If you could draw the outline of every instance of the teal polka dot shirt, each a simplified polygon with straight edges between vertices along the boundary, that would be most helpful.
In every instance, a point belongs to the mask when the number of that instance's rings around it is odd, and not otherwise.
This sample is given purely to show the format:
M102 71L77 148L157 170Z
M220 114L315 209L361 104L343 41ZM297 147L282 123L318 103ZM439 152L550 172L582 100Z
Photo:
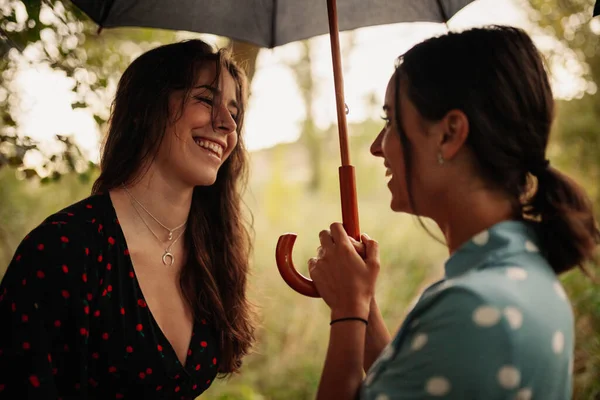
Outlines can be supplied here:
M547 261L540 253L538 240L530 225L517 221L504 221L478 234L458 249L445 263L445 277L425 290L391 342L368 372L361 391L361 399L369 400L416 399L469 399L562 400L571 398L574 337L574 319L572 309L564 290Z

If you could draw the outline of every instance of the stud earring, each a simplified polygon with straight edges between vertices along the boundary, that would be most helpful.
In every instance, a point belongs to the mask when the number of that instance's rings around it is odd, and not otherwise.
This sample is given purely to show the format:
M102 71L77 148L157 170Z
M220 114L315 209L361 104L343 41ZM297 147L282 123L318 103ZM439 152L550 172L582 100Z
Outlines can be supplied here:
M445 161L441 153L442 152L438 152L437 156L437 160L439 165L443 165Z

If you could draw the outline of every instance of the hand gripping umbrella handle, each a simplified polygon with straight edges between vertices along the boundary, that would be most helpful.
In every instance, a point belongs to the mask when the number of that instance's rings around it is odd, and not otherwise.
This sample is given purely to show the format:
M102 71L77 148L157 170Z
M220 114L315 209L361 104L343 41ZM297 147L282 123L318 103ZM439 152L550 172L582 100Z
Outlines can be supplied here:
M276 260L279 271L283 279L292 289L305 296L318 298L320 296L312 280L299 273L296 269L293 263L292 256L293 248L297 235L293 233L281 235L278 241L276 249ZM344 227L349 236L353 237L355 240L359 240L360 235L354 167L350 165L339 167L340 188L342 204L342 217Z

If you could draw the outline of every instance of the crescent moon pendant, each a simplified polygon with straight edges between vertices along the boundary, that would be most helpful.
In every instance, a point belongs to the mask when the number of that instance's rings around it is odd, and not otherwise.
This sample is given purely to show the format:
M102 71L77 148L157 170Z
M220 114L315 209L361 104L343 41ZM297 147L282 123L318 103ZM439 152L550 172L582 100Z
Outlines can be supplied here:
M164 265L171 266L174 262L175 261L174 256L173 254L167 251L166 250L162 257L162 261Z

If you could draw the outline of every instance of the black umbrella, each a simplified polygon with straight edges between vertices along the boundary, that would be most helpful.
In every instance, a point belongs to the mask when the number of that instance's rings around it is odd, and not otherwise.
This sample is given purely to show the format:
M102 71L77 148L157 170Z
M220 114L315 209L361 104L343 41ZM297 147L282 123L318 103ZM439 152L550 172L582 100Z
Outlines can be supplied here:
M341 166L339 170L342 213L343 224L348 234L358 241L360 234L354 168L350 162L344 96L344 90L338 31L394 23L424 21L445 23L456 13L474 0L339 0L339 10L335 0L251 0L97 0L71 0L102 28L130 26L183 30L220 35L270 48L330 32L341 157ZM298 272L293 265L292 252L296 234L288 233L279 238L276 251L277 265L283 279L296 291L309 297L320 297L313 282Z

